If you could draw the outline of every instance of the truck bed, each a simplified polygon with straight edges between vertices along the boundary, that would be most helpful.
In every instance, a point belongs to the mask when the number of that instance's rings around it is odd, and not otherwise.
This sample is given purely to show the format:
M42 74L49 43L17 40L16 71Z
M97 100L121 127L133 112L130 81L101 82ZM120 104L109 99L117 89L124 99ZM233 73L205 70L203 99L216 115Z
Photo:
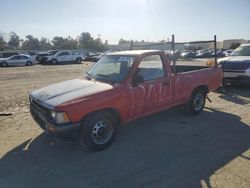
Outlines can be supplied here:
M193 71L198 70L209 68L211 67L205 66L194 66L190 65L192 66L188 65L176 65L175 68L176 66L175 70L176 68L176 73L180 73ZM173 73L173 65L171 65L171 70Z

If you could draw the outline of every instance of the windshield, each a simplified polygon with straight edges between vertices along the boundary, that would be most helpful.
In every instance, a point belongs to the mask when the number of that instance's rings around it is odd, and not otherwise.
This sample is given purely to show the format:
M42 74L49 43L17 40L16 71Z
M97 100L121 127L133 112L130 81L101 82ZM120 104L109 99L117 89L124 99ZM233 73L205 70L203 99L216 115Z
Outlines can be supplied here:
M231 56L250 56L250 46L241 46L239 47L232 52Z
M89 77L99 81L105 82L113 84L115 83L119 83L123 81L127 75L128 72L133 63L134 59L134 57L133 56L115 55L106 55L91 68L88 73L87 73Z

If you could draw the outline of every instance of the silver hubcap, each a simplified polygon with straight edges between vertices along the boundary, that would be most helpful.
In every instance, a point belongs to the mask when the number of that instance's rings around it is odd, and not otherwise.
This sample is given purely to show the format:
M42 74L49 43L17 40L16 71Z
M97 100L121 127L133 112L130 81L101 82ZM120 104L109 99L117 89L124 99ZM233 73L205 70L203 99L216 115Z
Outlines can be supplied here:
M199 93L194 97L193 106L196 111L197 111L201 110L203 106L204 102L204 98L203 94Z
M104 144L108 142L112 136L113 132L113 126L112 122L106 119L104 119L95 123L95 124L92 130L92 139L95 144Z

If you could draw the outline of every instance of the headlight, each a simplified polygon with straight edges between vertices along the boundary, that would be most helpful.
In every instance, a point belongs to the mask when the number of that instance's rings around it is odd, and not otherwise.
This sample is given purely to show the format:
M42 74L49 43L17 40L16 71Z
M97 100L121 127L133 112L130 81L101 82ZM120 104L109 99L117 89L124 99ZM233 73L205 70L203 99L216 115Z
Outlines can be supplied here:
M66 123L70 122L70 120L68 116L65 112L59 112L51 111L51 116L56 122L57 123L59 124Z

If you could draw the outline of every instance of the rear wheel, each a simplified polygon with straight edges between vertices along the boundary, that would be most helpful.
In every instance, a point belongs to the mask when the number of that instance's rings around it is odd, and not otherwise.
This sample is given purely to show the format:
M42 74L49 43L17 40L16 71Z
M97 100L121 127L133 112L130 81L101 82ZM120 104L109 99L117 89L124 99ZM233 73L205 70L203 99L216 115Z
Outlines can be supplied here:
M189 101L186 106L187 110L190 114L196 115L202 112L205 105L206 92L202 89L197 89L195 90L194 90Z
M8 66L7 62L3 62L2 65L2 67L8 67Z
M112 143L114 139L116 134L116 130L118 123L117 119L116 118L113 114L108 111L103 111L99 112L93 113L87 116L84 121L81 129L80 138L80 143L88 149L88 150L93 151L98 151L102 150L106 148Z

